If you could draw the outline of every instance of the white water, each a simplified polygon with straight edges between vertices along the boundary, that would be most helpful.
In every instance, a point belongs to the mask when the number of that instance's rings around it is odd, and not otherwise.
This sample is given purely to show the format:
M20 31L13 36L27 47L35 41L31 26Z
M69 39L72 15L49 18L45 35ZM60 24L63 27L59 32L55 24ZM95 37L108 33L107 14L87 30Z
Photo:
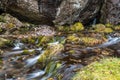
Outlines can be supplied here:
M32 58L26 60L25 63L26 63L25 67L30 67L37 63L38 59L42 56L40 55L44 53L42 50L42 53Z
M24 44L19 41L21 40L16 40L16 42L14 44L15 47L11 50L20 50L26 47L25 46Z
M110 46L116 44L120 42L120 37L110 38L112 37L110 37L107 42L104 43L98 46L98 47L102 48Z
M35 72L27 75L26 78L26 80L32 80L34 78L39 77L45 74L45 71L39 70Z
M25 67L30 67L35 64L36 64L38 60L40 57L40 55L37 55L39 56L35 56L34 58L31 58L25 61L26 64Z
M25 51L24 50L20 50L18 51L6 52L5 55L6 56L14 55L21 54ZM42 50L42 48L38 48L36 49L29 49L28 52L31 52L35 50L40 50L38 51Z
M38 59L42 56L40 55L44 53L44 51L41 51L41 54L38 55L25 61L26 64L25 67L30 67L37 63ZM47 44L49 45L55 45L59 43L60 42L54 42L52 43Z

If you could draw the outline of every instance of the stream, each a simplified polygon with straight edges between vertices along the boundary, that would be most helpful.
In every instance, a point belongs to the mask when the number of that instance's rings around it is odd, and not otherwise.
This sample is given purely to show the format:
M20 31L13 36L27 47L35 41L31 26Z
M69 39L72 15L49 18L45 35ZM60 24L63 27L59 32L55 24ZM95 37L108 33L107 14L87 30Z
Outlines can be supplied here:
M58 76L62 78L62 80L70 80L71 76L75 73L74 69L75 70L79 69L85 66L82 62L79 63L79 60L76 59L78 62L74 62L74 59L72 64L67 60L70 60L65 58L71 57L63 53L63 54L59 56L64 58L61 59L58 58L58 54L57 57L57 59L55 56L52 55L52 57L54 57L56 58L51 59L48 57L48 62L43 56L44 55L46 55L46 51L43 47L39 47L37 48L31 49L24 43L19 40L15 40L13 47L11 47L4 52L1 58L3 62L3 66L1 66L0 76L0 80L59 80L56 77ZM94 52L94 50L98 48L101 49L109 47L112 45L116 45L116 44L120 43L120 37L113 37L115 38L109 37L107 41L99 45L93 47L89 47L81 49L78 50L81 51L81 52L86 50L86 51L90 52ZM56 41L56 42L49 43L49 45L55 45L55 48L59 43L60 45L60 41ZM47 61L44 62L44 63L39 62L39 60L40 58ZM57 50L57 49L58 48L54 49ZM26 50L26 54L25 52ZM64 57L63 56L64 54Z

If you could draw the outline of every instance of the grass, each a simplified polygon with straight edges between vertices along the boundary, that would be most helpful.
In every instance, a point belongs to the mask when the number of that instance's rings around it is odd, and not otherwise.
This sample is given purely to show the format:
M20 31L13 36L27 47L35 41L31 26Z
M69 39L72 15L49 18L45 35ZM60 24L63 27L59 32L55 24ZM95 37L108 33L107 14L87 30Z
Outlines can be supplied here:
M87 66L78 72L72 79L73 80L120 80L120 58L105 58L107 59L102 59L102 60L98 62L94 62L91 64Z

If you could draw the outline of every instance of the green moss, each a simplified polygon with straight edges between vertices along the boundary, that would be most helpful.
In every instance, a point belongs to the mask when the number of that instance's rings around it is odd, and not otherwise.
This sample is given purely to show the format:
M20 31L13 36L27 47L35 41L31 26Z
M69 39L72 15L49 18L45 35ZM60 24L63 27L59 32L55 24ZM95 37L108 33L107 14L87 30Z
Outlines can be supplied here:
M119 31L120 29L120 25L117 25L116 27L115 25L113 29Z
M6 22L6 19L5 21L4 16L0 16L0 22Z
M112 24L108 23L104 25L107 27L112 28L114 26Z
M54 57L64 49L64 46L61 44L51 44L49 45L48 45L47 49L42 53L38 61L39 62L43 62L47 60L48 58L48 60L52 57Z
M72 31L76 31L75 32L84 30L84 27L82 23L78 22L76 23L70 27L71 32Z
M76 32L84 30L84 27L82 23L78 22L73 25L69 26L58 26L58 30L61 31L67 31L65 32L71 31Z
M73 42L78 43L80 39L78 39L80 38L74 35L71 35L67 37L67 42Z
M16 26L12 23L8 23L6 27L10 29L15 27Z
M120 80L120 58L106 58L108 59L103 59L100 61L99 62L95 62L87 66L78 72L72 79L73 80Z
M29 54L34 54L35 52L35 50L31 51L27 50L23 50L23 54L22 52L23 55L26 54L24 55Z
M37 46L42 46L51 41L52 39L52 37L50 36L40 36L38 40L38 42Z
M94 27L94 31L96 32L105 33L109 33L113 32L112 27L111 29L110 25L107 25L109 27L104 26L106 25L101 24L96 24Z
M10 40L2 38L0 38L0 47L3 47L9 44L10 44Z
M112 28L105 28L104 32L106 33L110 33L113 32Z

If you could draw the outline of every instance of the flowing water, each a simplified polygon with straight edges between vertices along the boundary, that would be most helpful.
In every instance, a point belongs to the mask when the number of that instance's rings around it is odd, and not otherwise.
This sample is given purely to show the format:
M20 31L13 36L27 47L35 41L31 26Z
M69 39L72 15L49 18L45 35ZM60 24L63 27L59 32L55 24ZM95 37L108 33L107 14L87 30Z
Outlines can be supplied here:
M82 68L83 67L82 63L78 65L78 63L73 64L69 63L70 58L68 57L70 56L66 56L65 60L56 60L56 57L55 59L56 61L52 60L54 61L49 62L49 59L46 64L40 63L38 63L38 61L45 53L45 52L44 48L40 47L37 47L33 49L30 48L24 43L19 40L15 40L14 45L14 46L9 49L8 50L4 52L3 57L2 55L3 64L2 68L0 72L0 80L46 80L52 77L53 75L58 76L62 74L66 76L63 77L63 80L69 80L70 76L74 74L75 72L73 70ZM120 43L120 37L113 37L109 36L109 37L106 42L105 42L101 44L96 46L83 48L79 49L79 50L84 51L89 51L93 50L97 48L104 49L102 48L106 48L112 45L116 45L116 44ZM47 44L50 45L56 45L60 43L60 40L56 41L55 39L54 42L50 43ZM25 51L26 49L28 53L30 53L34 52L34 54L23 54ZM62 65L61 67L57 67L58 65ZM63 39L65 39L66 38L60 37ZM65 52L61 53L64 54L64 53ZM76 61L74 60L73 60L74 62ZM55 79L53 80L58 80L56 79ZM53 55L52 57L54 57ZM47 58L49 58L48 56Z

